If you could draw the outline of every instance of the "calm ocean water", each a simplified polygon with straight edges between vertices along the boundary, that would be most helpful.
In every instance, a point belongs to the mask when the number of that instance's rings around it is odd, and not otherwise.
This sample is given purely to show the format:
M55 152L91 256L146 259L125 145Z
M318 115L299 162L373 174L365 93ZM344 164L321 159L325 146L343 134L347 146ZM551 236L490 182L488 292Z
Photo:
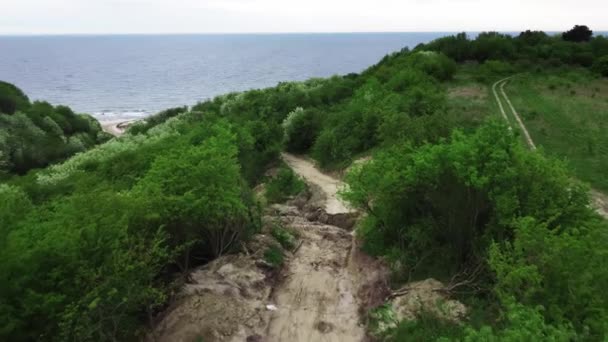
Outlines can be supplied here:
M448 33L372 33L366 34L284 34L262 35L174 35L138 36L42 36L0 37L0 79L16 84L33 99L43 99L55 104L70 105L75 111L90 113L102 120L140 117L174 106L189 105L226 92L273 86L281 81L304 80L310 78L358 72L379 61L385 54L435 39Z

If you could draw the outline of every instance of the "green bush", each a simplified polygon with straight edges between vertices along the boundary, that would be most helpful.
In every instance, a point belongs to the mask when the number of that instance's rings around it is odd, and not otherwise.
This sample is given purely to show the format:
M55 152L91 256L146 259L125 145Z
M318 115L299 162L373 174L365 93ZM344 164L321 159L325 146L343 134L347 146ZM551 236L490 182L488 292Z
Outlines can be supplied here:
M37 101L31 104L23 92L11 84L0 82L0 155L2 155L2 166L0 166L5 172L23 174L32 169L46 166L92 147L109 139L107 135L103 134L99 123L90 116L75 114L69 107L61 106L54 107L48 103Z
M597 59L594 63L592 68L594 72L604 77L608 77L608 55L602 57Z
M440 81L446 81L452 79L457 69L457 65L453 60L441 53L435 53L428 51L421 51L411 55L411 61L409 61L410 65L415 68L418 69Z
M176 116L181 114L187 112L188 107L184 106L185 107L179 107L167 109L155 114L148 117L144 120L136 122L128 127L127 132L134 135L146 133L148 131L152 128L167 121L169 119Z
M167 300L166 281L172 278L166 272L179 266L184 272L192 266L228 251L242 239L247 238L259 225L259 216L251 193L241 177L236 138L229 123L220 120L193 127L182 121L179 128L191 127L187 134L178 135L169 127L151 128L149 137L125 136L54 167L39 178L32 176L18 179L23 190L13 186L0 185L0 259L0 339L18 341L42 339L52 341L77 340L82 341L131 340L142 337L143 319L156 313Z
M3 340L19 341L44 339L49 341L76 340L100 340L123 339L136 333L140 329L139 313L155 308L165 300L162 289L154 286L156 277L168 259L164 233L153 229L146 231L135 230L135 223L141 219L145 209L140 206L141 202L127 196L106 192L97 192L92 194L81 194L67 197L51 205L31 209L28 214L10 226L5 245L0 253L3 261L0 265L0 335Z
M532 308L510 302L507 306L505 321L502 328L495 328L486 325L478 329L467 327L464 332L464 341L470 342L519 341L569 341L578 340L577 336L568 325L555 325L547 324L542 315L542 307Z
M274 225L271 230L271 234L280 244L284 249L290 250L294 248L296 240L294 236L287 230L283 227L279 225Z
M311 148L316 138L320 128L320 123L319 114L314 110L305 110L298 106L294 111L290 112L283 122L282 126L284 130L285 137L284 141L286 149L291 152L298 153L305 153Z
M279 267L283 264L284 260L284 253L281 247L274 245L274 246L267 247L269 248L264 252L264 260L270 265L275 268Z
M515 71L513 67L507 62L500 61L496 60L489 60L480 65L476 72L475 78L478 82L489 83L500 78L505 77L512 75Z
M276 176L270 179L270 180L266 185L266 189L265 196L269 203L276 203L283 202L292 197L297 195L306 189L306 185L289 167L281 167Z
M424 311L417 315L415 320L400 322L395 330L391 332L389 336L385 341L434 341L438 340L447 341L457 341L463 339L463 328L460 324L448 321L444 319L437 317L431 312Z
M144 177L140 179L134 188L134 192L150 201L168 231L175 246L186 246L183 256L182 268L187 271L194 249L203 255L198 257L221 256L241 238L247 235L251 228L248 216L248 207L243 203L244 191L244 183L240 175L235 138L227 124L219 123L202 131L208 136L201 142L193 146L181 145L167 154L157 157ZM195 129L191 135L195 136L199 133Z
M343 196L354 206L367 213L360 235L366 249L401 261L401 265L419 265L415 270L419 276L443 274L448 280L450 274L467 273L472 267L480 270L475 279L476 286L490 288L508 313L510 300L523 305L526 310L533 310L540 305L544 306L540 323L558 334L570 334L561 326L570 326L580 335L596 339L608 332L608 297L603 294L602 287L608 284L608 273L600 265L607 262L606 222L598 221L588 206L589 200L585 187L573 181L561 163L525 149L516 136L510 134L503 124L491 122L469 136L456 132L449 141L414 149L407 145L397 145L375 155L372 161L354 169L345 177L348 187Z

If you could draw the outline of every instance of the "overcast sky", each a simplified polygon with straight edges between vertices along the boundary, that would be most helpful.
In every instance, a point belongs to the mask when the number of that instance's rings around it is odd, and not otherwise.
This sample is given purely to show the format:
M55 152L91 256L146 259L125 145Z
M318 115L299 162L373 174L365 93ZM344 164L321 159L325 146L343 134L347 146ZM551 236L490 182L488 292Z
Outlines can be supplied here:
M528 28L550 31L563 31L577 24L585 24L597 31L608 31L608 0L566 1L560 0L325 0L0 0L0 34L118 33L243 33L266 32L370 32L393 31L480 31L485 30L516 31Z

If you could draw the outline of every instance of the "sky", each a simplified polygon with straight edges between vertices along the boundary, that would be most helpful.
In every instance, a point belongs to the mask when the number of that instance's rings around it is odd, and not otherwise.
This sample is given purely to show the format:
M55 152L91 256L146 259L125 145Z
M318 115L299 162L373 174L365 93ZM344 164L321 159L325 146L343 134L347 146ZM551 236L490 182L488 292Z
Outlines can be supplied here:
M136 33L255 33L294 32L411 32L482 31L486 30L507 31L517 31L528 29L551 31L564 31L577 24L584 24L597 31L608 31L608 0L588 0L580 3L569 0L325 0L0 0L0 34L87 34Z

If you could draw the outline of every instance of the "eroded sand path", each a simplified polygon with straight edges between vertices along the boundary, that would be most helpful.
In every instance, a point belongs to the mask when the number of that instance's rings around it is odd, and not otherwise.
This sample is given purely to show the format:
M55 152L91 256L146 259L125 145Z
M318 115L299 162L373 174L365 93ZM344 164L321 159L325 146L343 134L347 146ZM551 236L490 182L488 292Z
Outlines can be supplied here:
M326 197L325 210L330 215L353 212L353 210L346 204L338 198L337 193L343 185L340 181L319 171L311 161L286 153L282 153L282 158L294 172L303 177L306 181L319 187Z
M302 245L286 266L283 282L276 288L272 299L277 307L277 311L273 312L267 332L267 341L291 341L295 342L314 341L363 341L365 334L364 328L360 321L359 314L360 305L357 296L359 285L358 269L351 266L351 251L353 247L353 238L349 232L334 226L319 224L312 224L299 216L289 225L299 231Z
M278 309L273 313L267 331L266 341L291 341L295 342L314 341L362 341L365 337L365 331L359 315L360 301L358 296L363 284L370 279L368 274L363 275L361 270L372 266L362 264L362 258L353 255L358 254L353 235L344 229L318 222L310 222L302 216L291 216L288 225L298 231L302 243L286 266L284 280L276 287L272 298ZM338 189L342 186L341 182L318 171L310 161L288 154L283 154L284 161L299 175L322 190L326 197L325 210L329 215L342 214L353 212L337 196ZM373 269L368 272L373 273Z
M492 90L502 115L509 125L510 128L510 123L508 119L501 100L495 88L498 86L500 87L500 93L510 109L513 116L519 125L527 144L531 150L536 150L536 146L520 116L512 104L504 88L505 86L513 76L500 80L493 84ZM608 219L608 196L605 195L596 190L592 189L590 192L592 203L598 214L607 219Z

